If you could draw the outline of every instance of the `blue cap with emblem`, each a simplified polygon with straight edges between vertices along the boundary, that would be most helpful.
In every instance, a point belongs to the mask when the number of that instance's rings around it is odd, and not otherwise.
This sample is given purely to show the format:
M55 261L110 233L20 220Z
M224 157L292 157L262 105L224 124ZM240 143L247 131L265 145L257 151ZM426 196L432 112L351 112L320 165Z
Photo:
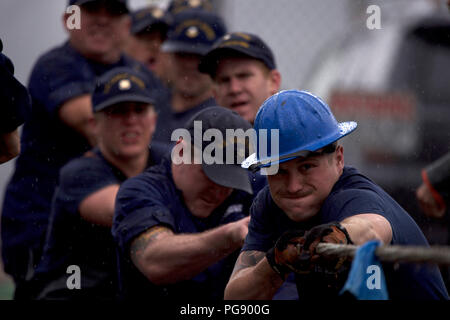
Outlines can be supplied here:
M172 52L187 53L203 55L207 53L215 41L226 33L226 26L222 19L216 14L204 10L194 9L190 9L175 15L173 23L168 33L168 37L160 49L165 52Z
M207 73L214 77L220 59L226 57L235 57L233 56L241 57L243 56L259 60L265 64L270 71L276 68L275 58L270 48L264 41L254 34L239 32L233 32L225 35L216 41L209 51L203 56L199 66L199 70L204 73Z
M213 12L213 6L210 0L174 0L172 1L171 1L168 7L167 11L172 14L175 15L183 11L191 9L199 9Z
M154 100L148 87L144 75L132 69L125 67L120 67L118 68L114 68L98 78L96 86L92 96L92 101L93 113L98 112L108 107L118 103L127 102L139 102L151 104L154 104Z
M134 34L145 32L150 32L154 30L161 30L165 35L171 23L171 17L167 12L160 8L156 6L147 6L149 7L142 8L131 13L132 24L131 28L131 32Z

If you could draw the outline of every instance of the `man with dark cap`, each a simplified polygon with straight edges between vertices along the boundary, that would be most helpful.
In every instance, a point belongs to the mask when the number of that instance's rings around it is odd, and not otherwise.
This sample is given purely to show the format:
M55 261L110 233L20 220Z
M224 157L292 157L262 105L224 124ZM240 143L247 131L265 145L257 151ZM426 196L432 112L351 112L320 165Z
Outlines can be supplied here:
M264 101L279 90L281 82L281 76L279 72L276 68L275 58L271 50L265 42L257 36L253 34L240 32L235 32L227 34L218 40L202 59L199 67L199 71L209 74L215 82L214 91L214 95L219 105L229 108L235 111L248 121L253 123L257 112Z
M171 158L163 159L160 165L151 168L122 184L116 199L116 208L112 232L121 255L120 275L123 298L128 299L136 299L150 301L154 299L188 299L202 301L219 300L223 298L224 287L231 272L233 263L247 233L248 220L248 211L253 199L251 182L247 173L241 170L239 156L243 156L247 147L237 133L239 129L246 132L251 128L250 124L235 113L222 107L215 106L204 109L189 120L185 128L177 130L181 137L173 149ZM211 134L216 137L213 142L201 139ZM230 130L236 133L236 138L229 136ZM233 152L229 158L224 158L229 151ZM211 160L212 154L211 149L215 149L215 156Z
M18 128L25 120L26 114L30 112L31 106L30 98L27 90L14 76L14 66L11 60L2 53L3 45L0 38L0 83L2 84L0 88L0 104L1 108L0 127L0 164L10 160L18 155L20 151L20 141Z
M69 35L68 40L63 45L49 51L39 58L32 71L28 88L32 99L33 107L23 127L21 142L21 153L17 160L15 171L5 193L1 223L2 251L5 271L13 277L16 287L15 298L21 298L21 290L32 276L33 270L40 258L53 195L58 179L59 170L68 161L81 155L97 143L89 122L92 117L91 94L94 88L96 77L115 67L126 66L147 73L148 88L162 87L157 78L140 63L122 54L123 44L129 34L130 23L126 0L69 0L68 5L80 5L80 29L71 29L65 21L70 17L66 12L63 17L63 23Z
M143 63L163 81L167 82L165 70L166 70L164 56L160 51L161 44L163 43L166 38L168 29L171 22L171 16L162 9L156 6L147 6L149 7L142 8L131 13L132 22L131 29L131 35L125 47L126 53L135 59Z
M167 54L167 74L171 86L170 106L163 108L158 116L158 124L154 139L172 145L172 133L175 129L183 127L187 120L204 108L216 105L212 91L213 83L209 76L198 71L198 66L201 58L216 40L225 34L226 30L224 23L221 18L213 13L198 9L189 9L175 15L173 23L168 33L168 37L160 49Z
M72 160L61 169L59 184L55 192L43 256L36 270L35 280L40 282L36 299L80 300L100 300L115 299L117 292L117 271L115 248L111 233L115 199L121 183L127 179L140 173L147 167L158 162L162 156L161 151L153 146L148 149L156 124L156 114L153 107L154 100L150 94L149 88L145 86L145 76L129 68L120 67L109 71L100 78L92 97L92 105L94 116L92 123L99 146L82 156ZM80 269L79 290L69 287L71 274L66 271L71 266L76 266Z

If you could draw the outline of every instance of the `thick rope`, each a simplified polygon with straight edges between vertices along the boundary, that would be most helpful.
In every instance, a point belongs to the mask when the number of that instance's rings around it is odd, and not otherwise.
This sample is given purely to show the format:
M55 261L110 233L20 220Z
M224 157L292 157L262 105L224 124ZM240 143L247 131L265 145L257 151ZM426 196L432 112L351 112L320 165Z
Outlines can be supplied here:
M450 266L450 247L446 246L432 246L428 247L424 246L418 246L385 245L377 247L375 254L381 262L389 262L393 263L397 262L420 263L432 263L440 265ZM344 257L353 258L358 247L354 245L346 245L327 243L319 243L316 248L317 253L322 256L332 258L339 258Z

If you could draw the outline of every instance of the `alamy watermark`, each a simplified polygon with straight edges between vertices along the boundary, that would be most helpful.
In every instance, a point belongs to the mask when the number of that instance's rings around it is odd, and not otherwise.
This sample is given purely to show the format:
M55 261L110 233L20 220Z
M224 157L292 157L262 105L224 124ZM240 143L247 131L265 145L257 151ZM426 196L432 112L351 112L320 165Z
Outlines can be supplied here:
M66 272L69 275L66 281L66 285L69 290L77 289L81 289L81 270L79 266L77 265L71 265L67 267Z
M370 30L381 29L381 8L377 5L369 5L366 10L366 13L370 15L367 19L366 22L366 27Z
M260 129L258 133L252 128L246 130L240 129L226 129L224 138L223 132L217 129L213 128L208 129L203 132L202 127L202 121L194 121L193 138L190 131L184 128L175 129L171 135L171 141L177 141L181 138L185 143L176 145L172 150L171 157L173 164L179 164L183 163L188 164L200 164L204 163L209 164L231 164L240 165L249 155L253 154L252 150L255 149L257 138L258 140L258 159L263 159L268 158L268 129ZM270 156L279 154L279 129L270 129ZM278 171L278 163L273 164L271 162L261 173L267 175L276 174Z
M381 268L377 265L370 265L369 267L368 265L366 272L369 276L366 281L366 285L369 290L372 290L376 289L380 290L381 288Z
M66 26L68 30L72 30L77 29L77 30L81 29L81 10L79 6L77 5L71 5L66 8L66 14L68 14L68 16L66 22Z

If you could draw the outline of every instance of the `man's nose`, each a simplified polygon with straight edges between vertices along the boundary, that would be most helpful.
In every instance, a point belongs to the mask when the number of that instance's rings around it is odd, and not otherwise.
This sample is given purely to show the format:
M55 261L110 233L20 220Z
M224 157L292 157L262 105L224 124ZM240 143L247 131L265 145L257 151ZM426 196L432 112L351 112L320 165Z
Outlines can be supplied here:
M230 93L231 93L235 94L240 92L242 88L241 82L237 79L235 78L231 78L229 84L229 89Z
M230 192L231 188L219 185L213 182L211 186L211 191L217 198L221 198L228 195Z
M124 114L124 118L125 122L129 124L131 123L135 123L137 122L139 118L139 114L133 110L130 110Z
M287 182L287 188L286 188L289 193L296 193L302 190L304 186L304 180L302 176L301 175L293 174L289 174Z

